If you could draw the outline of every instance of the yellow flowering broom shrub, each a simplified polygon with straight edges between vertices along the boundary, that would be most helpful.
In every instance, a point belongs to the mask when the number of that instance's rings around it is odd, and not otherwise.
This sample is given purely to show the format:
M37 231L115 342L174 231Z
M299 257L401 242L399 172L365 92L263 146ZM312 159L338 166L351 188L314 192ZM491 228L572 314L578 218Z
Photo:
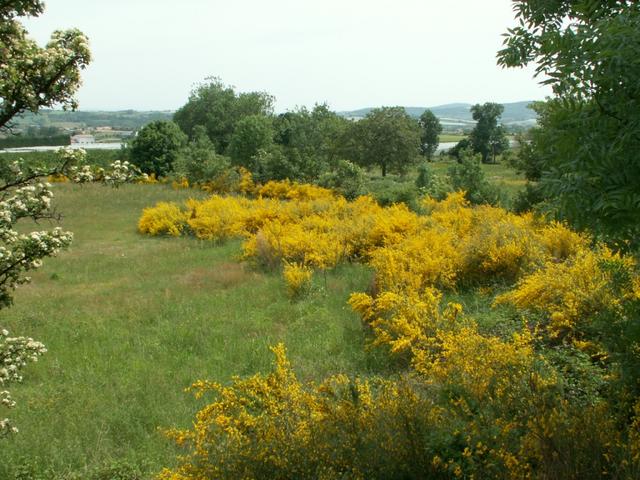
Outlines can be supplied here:
M447 411L438 405L410 377L393 381L377 378L351 379L343 375L330 377L318 385L301 383L295 376L281 344L273 349L276 356L275 370L266 376L258 375L245 379L235 378L229 387L210 382L196 382L192 387L198 397L213 394L213 400L198 413L192 429L166 432L186 451L176 468L164 470L158 478L162 480L186 480L226 478L366 479L372 478L449 478L462 475L460 458L452 458L449 454L453 445L462 439L460 432L454 433Z
M256 186L253 180L252 173L244 167L240 167L239 172L240 178L238 184L238 192L247 195L253 194L255 192Z
M200 239L219 241L234 237L241 236L244 232L244 227L243 222L246 211L246 200L239 198L214 195L205 201L189 200L185 203L189 212L188 215L187 224L195 236Z
M172 203L160 202L154 207L143 209L143 213L138 223L138 230L142 233L146 233L152 235L160 235L167 234L175 236L179 236L183 231L186 224L187 216L185 212L176 205Z
M312 269L306 266L296 263L291 263L285 262L283 269L283 275L287 288L288 293L291 298L298 298L307 294L310 290L313 273Z
M350 296L349 303L352 308L361 315L363 320L372 330L374 334L373 345L385 345L389 347L391 352L397 354L413 353L417 349L426 349L432 345L436 331L453 321L463 312L460 304L450 304L442 312L440 307L441 293L436 289L428 287L421 292L411 291L398 292L384 291L374 297L364 293L355 293Z
M632 289L622 293L615 284L611 266L617 266L629 276L637 278L634 272L635 262L629 257L623 257L613 253L605 247L600 247L596 250L582 249L562 262L548 261L543 267L520 280L514 289L495 298L495 304L512 304L519 309L543 314L545 321L544 327L551 338L578 341L577 345L587 345L581 342L584 335L584 327L596 316L605 312L622 315L622 305L625 301L638 299L637 292Z
M366 196L350 202L323 189L284 181L248 188L257 198L213 196L203 201L190 200L182 207L165 203L144 211L139 226L141 233L177 235L188 232L202 239L244 238L242 258L274 268L280 267L292 298L307 290L313 270L328 270L345 261L364 262L372 268L375 279L368 293L353 293L348 302L372 334L372 341L404 361L405 369L396 377L352 380L340 374L317 384L302 384L297 380L281 346L276 348L276 369L269 375L234 380L229 387L201 381L194 386L198 395L213 394L213 400L197 414L193 429L170 433L185 450L177 468L164 470L160 479L262 478L633 478L639 471L637 403L640 341L631 326L640 309L640 280L633 260L592 245L592 239L560 224L487 206L471 207L459 191L440 201L424 199L422 216L401 205L383 208ZM524 319L522 330L501 337L488 335L454 303L443 304L443 294L478 285L497 285L503 291L493 305L512 305L514 315ZM608 382L606 392L599 382Z
M200 381L191 386L198 398L208 396L210 402L197 413L192 429L172 430L166 432L183 451L176 467L163 470L158 480L245 479L297 479L544 478L600 478L614 472L621 478L638 467L632 459L635 451L618 436L609 411L600 403L580 410L562 400L556 385L557 372L541 363L528 334L517 335L510 341L483 337L472 327L464 327L454 332L441 332L436 335L437 346L427 355L415 359L416 372L392 378L355 379L337 374L317 384L299 382L281 344L275 347L276 363L272 373L242 379L235 377L227 387L214 382ZM585 435L584 427L593 435Z
M288 180L276 181L273 180L256 189L257 196L287 200L292 200L303 201L314 200L322 198L330 198L334 196L331 190L321 187L315 185L294 183Z

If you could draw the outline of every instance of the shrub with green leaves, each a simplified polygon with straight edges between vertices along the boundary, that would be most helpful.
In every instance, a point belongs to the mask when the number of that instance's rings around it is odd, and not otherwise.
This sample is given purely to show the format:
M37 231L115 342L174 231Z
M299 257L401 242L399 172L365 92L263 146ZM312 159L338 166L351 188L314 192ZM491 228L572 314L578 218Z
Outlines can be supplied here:
M130 151L131 161L145 173L150 174L154 174L158 177L166 176L173 171L173 165L180 152L187 142L187 137L174 122L160 120L151 123L142 128L131 143L129 153Z
M214 145L207 136L206 129L201 126L197 126L194 130L193 138L185 148L180 151L174 165L174 172L177 177L184 178L188 180L190 184L205 183L217 179L230 169L230 161L227 157L217 154Z
M366 175L363 169L357 165L347 160L339 160L334 170L321 176L318 183L323 187L335 190L348 199L352 199L364 193L366 179Z
M448 172L453 189L457 191L464 191L467 200L473 204L485 204L496 205L500 203L501 197L499 189L488 182L481 167L482 156L478 154L473 154L471 150L467 149L462 151L461 150L459 163L454 164L450 167Z
M441 200L445 198L447 194L451 192L451 185L446 179L434 173L427 162L422 162L418 168L418 175L416 179L415 184L421 193L435 199Z

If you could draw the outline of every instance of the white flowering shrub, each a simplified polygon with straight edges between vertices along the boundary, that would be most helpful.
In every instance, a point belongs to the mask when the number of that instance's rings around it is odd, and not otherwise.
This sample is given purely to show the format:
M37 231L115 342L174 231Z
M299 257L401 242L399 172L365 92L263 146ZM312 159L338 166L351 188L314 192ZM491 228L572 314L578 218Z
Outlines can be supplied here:
M23 111L37 112L39 108L61 105L66 108L75 108L77 104L74 95L81 83L80 74L91 60L88 39L83 33L75 29L55 31L46 45L42 48L30 37L18 18L24 16L37 16L43 12L44 4L41 0L3 0L0 4L0 130L8 127L12 118Z
M106 172L102 171L102 181L106 184L116 188L122 184L146 179L147 175L142 173L136 166L127 161L121 161L117 160L110 165L110 169Z
M15 402L12 398L9 391L5 389L9 383L22 381L21 369L30 362L35 362L46 350L45 346L41 343L25 337L10 337L8 331L4 329L0 331L0 405L5 408L11 408L15 406ZM3 419L0 414L0 439L4 438L13 433L17 433L18 430L7 417Z

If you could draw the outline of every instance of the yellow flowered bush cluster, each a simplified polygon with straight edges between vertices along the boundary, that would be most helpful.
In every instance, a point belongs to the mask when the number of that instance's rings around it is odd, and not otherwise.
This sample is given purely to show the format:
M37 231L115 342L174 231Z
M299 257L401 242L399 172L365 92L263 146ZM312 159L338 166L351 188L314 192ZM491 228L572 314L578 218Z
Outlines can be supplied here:
M539 366L540 358L534 351L531 338L524 335L507 341L482 336L470 326L437 337L440 347L413 372L391 378L372 377L364 380L335 374L318 384L299 382L281 344L273 349L277 360L273 372L244 379L235 377L229 386L199 380L192 387L197 397L207 396L210 402L197 413L192 429L166 432L184 450L177 467L160 472L159 480L298 478L302 479L485 478L599 478L615 471L619 479L639 470L634 452L616 431L612 415L605 404L583 406L581 411L560 398L553 370Z
M446 415L447 411L436 404L426 390L421 388L411 376L389 381L381 378L351 379L344 375L333 376L318 384L304 384L296 378L281 344L274 349L276 361L273 373L243 379L235 378L231 386L226 387L213 382L197 382L192 387L197 397L213 394L212 402L198 413L192 430L171 430L167 434L188 452L175 469L165 469L158 477L162 480L185 480L227 478L301 478L305 479L432 478L461 478L465 460L462 454L452 459L448 452L457 443L466 441L464 432L455 430L460 419Z
M576 346L594 353L592 343L585 340L585 328L594 317L607 312L616 317L624 315L624 302L639 300L638 291L632 288L621 291L614 278L615 272L625 272L628 277L637 279L634 260L630 257L623 257L618 254L614 254L606 247L600 246L594 249L581 248L561 262L548 262L541 268L522 278L513 290L498 296L495 300L495 304L512 304L521 310L543 314L544 328L552 339L573 341Z
M272 180L257 189L257 195L261 197L288 200L306 201L311 200L315 200L323 198L333 198L333 193L329 190L315 185L307 184L302 184L294 183L288 180L276 181Z
M635 263L561 224L488 206L470 207L461 192L449 195L443 202L425 198L421 215L400 204L382 208L366 195L350 202L321 189L281 182L251 188L256 198L214 196L202 201L189 200L184 206L162 204L144 211L138 228L147 234L191 234L203 239L243 238L243 258L273 268L280 267L292 298L308 290L313 270L328 270L345 261L365 262L376 275L369 292L354 292L348 302L372 333L372 344L386 348L404 367L398 375L385 378L350 379L340 374L315 385L298 382L281 346L276 348L276 368L272 374L234 380L230 387L199 381L194 387L200 395L214 393L214 399L198 413L193 429L170 433L186 450L177 468L165 470L159 478L178 480L213 478L509 478L631 478L640 471L637 394L631 381L619 391L614 383L624 376L612 358L622 358L622 347L596 332L597 321L619 326L633 319L632 308L640 302L640 282ZM500 291L493 304L520 321L522 328L503 336L487 334L479 323L464 313L460 304L442 299L470 286ZM624 401L591 385L583 386L576 369L609 380L608 391L627 397Z
M284 264L283 271L283 276L288 289L288 293L291 298L297 298L305 295L310 289L313 272L309 267L296 263L287 263Z
M143 213L138 223L138 228L140 232L152 235L157 235L166 234L174 236L180 235L184 228L186 221L186 213L173 203L161 202L154 207L144 209Z

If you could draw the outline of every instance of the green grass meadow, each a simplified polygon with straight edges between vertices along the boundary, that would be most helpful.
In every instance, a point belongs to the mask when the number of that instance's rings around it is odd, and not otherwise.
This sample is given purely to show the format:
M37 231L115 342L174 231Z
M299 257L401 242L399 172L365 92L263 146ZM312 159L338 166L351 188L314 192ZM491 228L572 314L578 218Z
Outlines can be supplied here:
M339 371L365 375L380 368L379 355L365 351L365 335L357 315L346 304L350 292L367 290L372 274L363 266L347 265L316 280L314 291L306 300L290 302L279 272L260 272L236 260L241 250L239 240L219 245L188 238L152 238L137 234L136 225L142 209L159 201L179 201L200 193L193 190L175 191L164 185L128 185L116 190L97 185L80 186L65 184L55 186L55 206L64 216L60 226L75 233L73 247L45 263L33 276L32 284L17 289L14 307L2 310L0 324L14 335L28 335L45 343L49 352L25 371L25 383L11 387L18 406L9 413L21 432L0 446L0 478L16 478L15 465L26 464L35 472L49 471L54 477L91 471L118 461L143 466L148 475L171 463L177 452L159 429L188 425L199 404L183 390L198 378L226 382L234 375L248 375L269 370L272 358L269 346L284 341L300 378L314 380Z

